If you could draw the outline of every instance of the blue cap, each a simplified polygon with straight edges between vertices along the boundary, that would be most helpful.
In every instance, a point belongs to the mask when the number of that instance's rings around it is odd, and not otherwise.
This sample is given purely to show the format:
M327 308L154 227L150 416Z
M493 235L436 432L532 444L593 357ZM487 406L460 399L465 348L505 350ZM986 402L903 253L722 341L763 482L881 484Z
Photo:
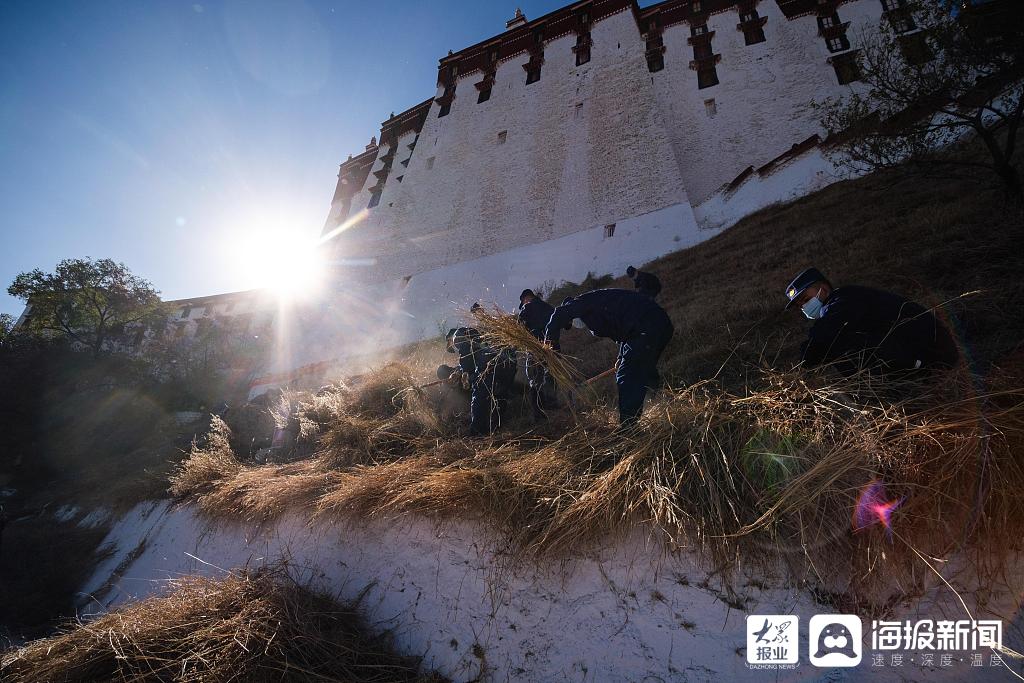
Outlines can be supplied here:
M794 304L796 299L809 287L817 283L822 282L828 283L827 278L817 269L812 267L805 270L798 274L788 286L785 292L789 301L784 310L790 309Z

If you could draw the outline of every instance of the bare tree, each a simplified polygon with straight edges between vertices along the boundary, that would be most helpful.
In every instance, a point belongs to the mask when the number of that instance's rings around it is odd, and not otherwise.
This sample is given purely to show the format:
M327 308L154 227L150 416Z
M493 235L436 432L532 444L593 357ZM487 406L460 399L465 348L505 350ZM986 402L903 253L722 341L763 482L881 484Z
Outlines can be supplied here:
M828 100L821 107L823 124L838 143L829 152L835 162L859 173L901 165L946 176L965 177L981 169L997 176L1008 197L1020 202L1022 195L1021 179L1015 164L1018 134L1024 109L1024 59L1023 2L997 2L989 6L958 5L955 13L946 2L912 2L887 12L879 30L861 31L858 58L860 83L848 97ZM987 153L974 157L950 152L955 144L973 135L982 142Z

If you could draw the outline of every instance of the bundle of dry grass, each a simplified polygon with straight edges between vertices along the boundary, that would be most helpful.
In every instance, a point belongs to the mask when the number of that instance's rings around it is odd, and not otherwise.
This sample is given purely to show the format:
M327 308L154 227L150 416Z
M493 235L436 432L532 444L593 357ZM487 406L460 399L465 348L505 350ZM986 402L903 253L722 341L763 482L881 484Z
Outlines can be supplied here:
M126 605L91 622L74 626L60 634L34 642L4 655L0 661L0 678L11 683L138 681L339 681L358 683L444 680L435 675L419 675L417 662L394 654L383 643L370 637L359 615L325 595L315 593L295 582L282 570L239 573L216 580L192 576L172 581L165 595Z
M497 309L489 311L481 306L472 311L475 325L485 342L495 347L509 347L519 352L527 354L544 366L560 388L578 397L582 396L586 393L583 384L584 376L577 367L573 358L560 353L536 338L514 315L504 313Z
M745 564L787 562L795 577L834 576L836 557L848 558L848 580L867 591L880 585L910 592L929 572L914 553L943 558L960 548L986 548L994 571L1009 539L1024 532L1017 496L1024 485L1024 391L1011 389L982 393L964 376L880 385L869 375L831 383L803 374L766 373L759 388L739 396L710 381L663 393L634 428L620 432L601 410L585 411L545 432L528 432L489 441L443 438L433 432L394 437L405 445L377 455L370 436L390 419L363 417L365 424L344 413L323 433L321 457L282 468L243 468L206 485L197 477L177 479L174 492L194 499L209 515L268 520L291 506L327 519L384 518L413 514L460 520L477 519L493 525L521 551L534 556L576 552L609 536L642 528L672 548L692 548L723 571ZM357 462L328 455L332 448L363 448L368 459ZM865 528L855 530L850 520L872 490ZM874 518L879 495L892 509Z

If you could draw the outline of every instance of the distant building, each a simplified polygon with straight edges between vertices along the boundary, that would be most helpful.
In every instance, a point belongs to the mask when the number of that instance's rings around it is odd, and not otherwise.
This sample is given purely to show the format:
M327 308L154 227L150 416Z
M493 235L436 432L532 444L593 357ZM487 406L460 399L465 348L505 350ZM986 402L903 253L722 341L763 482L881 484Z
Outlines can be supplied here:
M214 324L225 325L247 335L272 334L279 307L274 297L262 290L247 291L168 301L164 304L169 312L164 332L180 337L194 337L205 328ZM152 335L157 332L149 329L147 335Z

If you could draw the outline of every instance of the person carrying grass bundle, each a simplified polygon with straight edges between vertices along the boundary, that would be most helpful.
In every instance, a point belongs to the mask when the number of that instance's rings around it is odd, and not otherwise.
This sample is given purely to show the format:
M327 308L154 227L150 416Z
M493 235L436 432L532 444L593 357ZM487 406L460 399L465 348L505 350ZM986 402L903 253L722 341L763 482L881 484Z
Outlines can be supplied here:
M609 338L619 343L619 354L616 363L616 376L620 422L623 426L631 424L639 418L648 389L656 389L660 383L657 362L674 334L674 327L668 315L651 297L637 292L619 289L599 289L567 299L555 309L545 329L545 341L558 350L561 331L570 328L574 319L579 318L595 336Z
M525 370L529 385L531 405L535 419L544 419L545 409L554 407L553 384L546 367L527 353ZM540 298L530 289L526 289L521 293L518 318L534 337L541 341L544 340L545 328L554 310L552 306Z
M786 310L799 306L806 318L815 321L801 350L803 363L809 368L832 363L843 375L850 376L863 369L880 374L906 373L921 369L951 367L959 363L959 353L948 330L929 310L894 293L855 285L847 285L835 288L817 268L808 268L797 275L786 289L787 303Z
M506 408L517 368L514 356L510 349L495 350L482 342L478 331L471 326L449 329L446 338L447 352L459 354L459 368L449 376L449 381L469 386L471 392L470 403L470 433L475 436L487 436L500 426L501 414Z

